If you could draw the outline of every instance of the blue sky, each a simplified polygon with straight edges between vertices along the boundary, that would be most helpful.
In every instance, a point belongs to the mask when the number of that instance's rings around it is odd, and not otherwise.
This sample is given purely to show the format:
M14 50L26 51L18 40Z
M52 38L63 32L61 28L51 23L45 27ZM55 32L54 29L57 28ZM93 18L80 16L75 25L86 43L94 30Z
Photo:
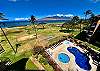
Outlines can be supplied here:
M77 15L83 17L84 15L84 11L91 9L89 10L91 10L96 14L100 14L100 0L0 0L0 12L1 12L5 13L6 17L10 19L11 20L13 20L17 18L17 19L20 18L27 18L31 16L32 15L34 15L38 18L40 18L50 15L62 14L67 15Z

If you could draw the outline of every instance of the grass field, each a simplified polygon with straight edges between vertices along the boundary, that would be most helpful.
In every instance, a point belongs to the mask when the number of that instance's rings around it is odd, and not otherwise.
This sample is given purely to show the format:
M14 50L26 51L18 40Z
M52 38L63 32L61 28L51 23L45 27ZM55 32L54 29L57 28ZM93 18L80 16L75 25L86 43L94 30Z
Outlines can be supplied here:
M2 32L0 30L0 41L3 40L5 41L1 42L1 44L3 47L5 51L5 53L4 51L1 55L0 53L0 57L8 57L12 62L13 63L14 63L22 59L23 58L27 58L31 57L34 52L32 49L35 47L33 46L38 46L47 47L60 39L64 36L68 36L72 34L75 36L79 33L80 30L78 29L74 29L74 31L70 32L62 32L58 31L62 29L61 28L56 26L57 25L55 25L48 24L44 25L44 30L42 25L38 25L36 30L38 30L35 32L34 30L36 29L32 29L33 24L32 26L16 27L12 28L8 28L4 29L5 32L7 36L15 50L17 49L17 53L15 54L5 38ZM30 60L29 60L28 59L26 66L27 64L27 69L33 69L31 70L38 69ZM46 64L42 64L47 71L51 71L48 69L52 69L50 70L53 71L51 66L48 64L44 65ZM36 32L37 32L37 40L36 37ZM17 44L20 44L20 46L17 46ZM63 24L61 23L56 23L59 24Z
M58 27L50 25L45 25L44 27L46 28L44 29L43 30L41 25L37 26L38 30L37 28L37 34L38 38L36 40L35 36L35 32L33 28L32 30L32 26L19 27L9 28L4 29L5 32L7 36L15 50L16 50L17 47L17 53L15 54L5 38L2 32L0 30L0 41L3 40L5 41L1 42L1 44L3 47L5 51L5 53L4 51L1 55L0 53L0 57L8 57L12 62L13 63L14 63L22 59L23 58L30 58L28 57L32 56L33 50L32 52L32 48L34 48L34 46L39 45L37 46L42 45L40 46L44 47L48 46L54 42L53 39L55 39L55 41L58 40L58 37L60 40L59 36L62 37L60 36L65 36L69 35L67 33L59 32L60 28L61 27ZM16 46L16 44L20 44L22 46ZM50 65L45 65L44 67L46 68ZM31 63L29 62L28 62L29 64ZM29 68L31 67L26 67Z

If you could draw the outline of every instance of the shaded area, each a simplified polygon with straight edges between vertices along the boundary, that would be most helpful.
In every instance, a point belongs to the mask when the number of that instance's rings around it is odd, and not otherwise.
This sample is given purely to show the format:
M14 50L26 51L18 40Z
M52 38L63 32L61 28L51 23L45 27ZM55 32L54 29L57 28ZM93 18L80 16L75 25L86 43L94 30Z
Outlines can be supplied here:
M5 51L2 45L0 43L0 54L4 52Z
M64 53L60 53L58 56L59 61L61 61L63 63L67 63L71 60L70 59L68 55Z
M100 65L100 53L94 52L92 49L91 53L90 53L93 60L93 64L97 65L96 66Z
M38 67L30 60L32 59L29 59L26 64L26 68L25 66L26 70L38 70Z
M8 67L7 67L6 71L25 71L26 62L28 61L28 58L24 58L22 59L17 62L13 64Z
M86 33L83 31L76 36L74 37L77 39L84 41L86 41Z
M100 64L99 66L98 64L97 69L96 71L100 71Z
M75 56L75 60L77 65L81 68L85 70L91 70L91 65L89 64L89 60L90 60L88 56L85 54L79 51L80 50L74 47L68 47L67 50Z
M100 27L99 23L96 22L98 21L92 23L87 27L85 27L83 31L76 36L75 38L80 39L80 40L88 42L94 45L99 47L100 45L100 39L98 39L100 35Z
M9 58L4 57L0 57L0 71L6 71L6 68L11 65L12 62L11 62Z
M74 32L74 30L70 30L64 29L66 30L58 30L61 32L67 33Z

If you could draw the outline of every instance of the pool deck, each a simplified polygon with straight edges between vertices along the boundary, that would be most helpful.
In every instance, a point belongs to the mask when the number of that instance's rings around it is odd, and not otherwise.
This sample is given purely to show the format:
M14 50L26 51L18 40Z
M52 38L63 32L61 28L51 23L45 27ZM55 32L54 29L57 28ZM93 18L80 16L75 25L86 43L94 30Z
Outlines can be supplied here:
M80 51L84 53L83 49L79 47L74 45L73 43L67 44L61 42L62 44L58 46L53 48L53 47L46 50L48 54L52 57L53 61L54 59L56 63L60 66L63 71L70 71L68 70L73 71L86 71L88 70L84 70L77 65L75 61L75 56L66 49L71 46L73 47L73 46L80 50ZM67 63L63 63L58 60L58 54L61 54L59 53L64 53L68 55L70 57L70 61ZM96 65L92 64L92 62L93 62L91 57L89 55L90 61L89 62L91 66L92 67L90 71L96 71L97 67Z

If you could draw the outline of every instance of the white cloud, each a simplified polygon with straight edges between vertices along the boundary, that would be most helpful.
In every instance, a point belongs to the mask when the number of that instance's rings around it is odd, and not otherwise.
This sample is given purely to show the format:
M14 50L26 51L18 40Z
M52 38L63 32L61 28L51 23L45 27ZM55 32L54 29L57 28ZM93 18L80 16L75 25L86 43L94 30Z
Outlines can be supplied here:
M95 0L95 2L100 2L100 0Z
M59 16L60 17L65 15L62 14L58 14L55 16Z
M15 20L28 20L30 18L15 18Z
M15 2L18 0L9 0L7 1Z
M75 15L71 14L68 14L64 16L68 17L73 17Z
M69 17L73 17L75 15L71 14L57 14L53 15L48 15L47 17L57 16L61 17L62 16Z
M89 0L95 3L100 2L100 0Z

